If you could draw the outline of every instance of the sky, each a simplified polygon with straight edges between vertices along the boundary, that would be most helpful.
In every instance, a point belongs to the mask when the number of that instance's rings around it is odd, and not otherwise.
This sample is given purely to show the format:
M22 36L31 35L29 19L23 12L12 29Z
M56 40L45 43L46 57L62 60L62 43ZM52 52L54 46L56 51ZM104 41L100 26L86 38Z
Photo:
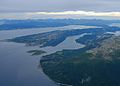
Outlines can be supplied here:
M103 17L110 18L114 18L118 19L120 16L120 0L0 0L0 18L33 18L75 18L94 17L99 17L99 18Z

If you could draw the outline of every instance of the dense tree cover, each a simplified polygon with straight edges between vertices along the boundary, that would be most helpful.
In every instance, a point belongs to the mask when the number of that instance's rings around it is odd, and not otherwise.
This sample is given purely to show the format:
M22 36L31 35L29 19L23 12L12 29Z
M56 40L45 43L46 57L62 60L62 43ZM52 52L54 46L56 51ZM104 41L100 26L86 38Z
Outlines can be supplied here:
M107 35L104 33L108 32L112 32L119 31L120 29L120 28L116 27L110 27L106 26L108 27L94 28L82 29L66 30L62 30L64 31L59 30L48 32L36 34L24 36L18 37L12 39L8 39L8 41L11 41L19 43L24 43L29 46L34 46L38 45L37 46L39 45L41 47L51 46L55 46L64 41L67 37L71 36L80 35L85 33L89 34L84 36L76 40L76 42L87 45L92 41L96 41L96 40L98 41L108 38L112 36L112 34L107 34ZM97 38L99 38L97 37L101 36L101 39L98 40ZM94 43L93 47L95 47L95 45L98 45Z
M72 51L68 50L70 51L65 51L57 52L53 54L46 56L44 56L40 62L44 72L47 75L53 80L58 83L61 83L76 86L119 86L120 84L120 70L119 65L120 67L120 61L119 59L120 55L119 50L115 51L116 52L111 53L111 55L113 59L111 60L107 60L102 57L98 56L94 57L95 56L91 53L80 52L79 50L75 51Z

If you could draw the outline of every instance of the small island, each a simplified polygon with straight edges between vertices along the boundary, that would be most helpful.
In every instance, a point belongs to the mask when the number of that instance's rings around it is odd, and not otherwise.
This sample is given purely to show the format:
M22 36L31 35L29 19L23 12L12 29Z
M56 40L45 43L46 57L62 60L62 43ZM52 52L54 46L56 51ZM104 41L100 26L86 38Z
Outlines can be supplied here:
M40 50L29 50L31 51L27 51L27 53L31 53L33 55L31 56L37 55L41 55L47 52Z

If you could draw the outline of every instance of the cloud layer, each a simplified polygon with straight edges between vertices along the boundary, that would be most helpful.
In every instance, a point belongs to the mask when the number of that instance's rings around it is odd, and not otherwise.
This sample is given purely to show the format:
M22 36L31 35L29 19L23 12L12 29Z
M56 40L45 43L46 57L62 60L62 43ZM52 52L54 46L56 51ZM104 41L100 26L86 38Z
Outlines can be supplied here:
M120 15L120 0L0 0L0 18L8 18L23 19L40 18L107 18L109 19L114 18L119 19Z
M63 12L31 12L26 14L31 15L40 15L38 14L42 15L40 14L47 15L77 15L90 16L102 16L100 17L104 16L102 17L106 16L107 18L107 16L114 17L120 17L120 12L101 12L87 11L65 11Z
M115 19L120 19L120 12L101 12L87 11L65 11L63 12L31 12L17 13L2 13L0 14L0 18L5 19L5 18L20 19L33 19L38 18L36 19L40 18L38 19L51 18L105 18L112 19L117 18Z

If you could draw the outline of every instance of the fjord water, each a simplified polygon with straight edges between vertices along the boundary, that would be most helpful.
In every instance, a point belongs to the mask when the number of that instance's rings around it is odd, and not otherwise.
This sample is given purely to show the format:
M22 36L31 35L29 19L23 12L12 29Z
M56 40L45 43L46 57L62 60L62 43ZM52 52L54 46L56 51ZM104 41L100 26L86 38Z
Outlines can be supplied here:
M33 57L31 56L27 53L25 52L32 48L25 47L24 45L14 43L0 42L0 70L1 68L0 73L0 86L55 86L53 81L52 81L46 76L44 74L41 69L39 65L40 56L35 56Z
M40 66L40 60L41 56L32 56L26 52L33 49L41 49L38 46L34 47L28 47L23 44L16 43L10 42L0 42L0 86L56 86L56 84L51 80L42 72L42 68ZM9 39L15 37L27 35L39 33L51 31L56 30L58 30L58 28L42 28L38 29L34 29L14 30L8 30L0 31L0 40ZM56 47L42 48L43 50L47 49L47 52L50 53L64 49L75 49L83 47L85 45L77 44L75 41L76 37L77 38L81 36L73 36L75 37L70 37L68 38L57 46ZM63 30L70 29L68 28L72 29L73 26L70 26L66 27L61 27L61 29L59 27L59 30ZM76 26L76 28L80 27L81 26ZM48 52L51 51L52 49L52 52ZM75 26L74 27L75 29Z

